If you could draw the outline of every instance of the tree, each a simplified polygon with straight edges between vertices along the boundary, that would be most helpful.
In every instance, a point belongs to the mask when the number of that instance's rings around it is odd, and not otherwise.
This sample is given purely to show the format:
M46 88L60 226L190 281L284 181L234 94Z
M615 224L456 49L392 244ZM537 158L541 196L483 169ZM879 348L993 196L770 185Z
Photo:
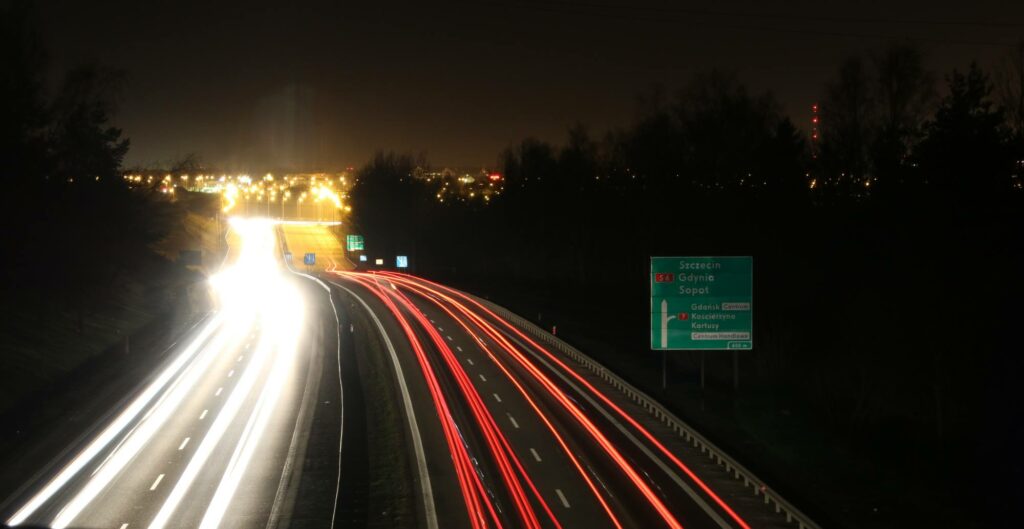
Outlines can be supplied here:
M122 137L122 130L111 125L110 121L116 109L117 96L124 76L117 72L96 67L82 67L69 72L52 106L53 122L49 134L53 163L52 175L58 179L67 180L77 177L110 182L119 180L121 163L129 147L129 140Z
M36 29L35 13L30 3L25 1L0 3L0 91L0 177L24 180L40 176L45 171L45 143L44 132L48 118L42 89L45 79L46 56Z
M919 49L907 44L892 44L880 52L872 55L872 62L875 72L875 99L878 105L879 117L878 129L872 145L872 162L875 175L881 185L886 186L903 183L906 179L905 164L910 148L919 139L921 126L934 95L934 76L925 68L923 55Z
M872 82L863 59L858 56L850 56L843 60L835 80L826 85L825 93L820 109L822 184L847 195L857 186L862 186L869 176L869 157L868 150L875 127L874 120L875 99L870 87Z
M1007 54L998 72L998 92L1000 103L1005 109L1010 126L1017 136L1018 140L1024 141L1024 39L1021 39Z
M780 158L794 154L797 161L803 148L802 141L793 128L780 127L784 121L775 98L769 93L752 94L734 75L714 71L697 77L680 94L675 112L682 134L684 151L684 167L676 169L689 175L697 188L708 190L762 189L791 178L800 179L801 170L790 175L770 174L788 164L780 163Z
M992 100L993 87L988 76L973 62L965 74L955 70L947 78L949 94L943 98L933 120L925 125L926 137L915 151L922 169L931 184L946 191L981 193L996 193L1008 189L1013 160L1008 145L1008 135L1003 110L995 106Z

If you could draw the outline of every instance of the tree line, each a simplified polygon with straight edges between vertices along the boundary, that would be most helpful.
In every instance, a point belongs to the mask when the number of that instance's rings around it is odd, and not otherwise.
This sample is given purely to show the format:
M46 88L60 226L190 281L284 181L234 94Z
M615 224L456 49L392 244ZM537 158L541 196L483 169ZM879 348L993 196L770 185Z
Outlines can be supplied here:
M147 246L167 233L169 206L145 194L131 192L122 182L121 165L130 143L121 130L112 124L126 74L94 64L76 67L52 79L45 47L38 33L37 12L29 2L16 1L0 4L0 129L0 181L5 185L0 195L0 224L5 256L1 264L3 297L13 307L39 311L39 316L68 307L78 312L79 328L84 311L117 287L119 277L150 256Z

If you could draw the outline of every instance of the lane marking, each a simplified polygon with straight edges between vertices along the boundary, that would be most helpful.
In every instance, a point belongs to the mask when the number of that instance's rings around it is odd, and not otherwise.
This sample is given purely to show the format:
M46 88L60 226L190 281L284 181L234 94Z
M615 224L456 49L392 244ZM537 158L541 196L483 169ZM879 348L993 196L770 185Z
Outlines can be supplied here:
M186 437L180 445L179 444L178 450L180 451L184 449L190 441L190 437Z
M513 426L517 429L519 428L519 424L517 422L511 414L507 414L507 415Z
M208 412L209 411L204 409L199 418L199 420L203 420L206 416Z
M228 374L228 378L232 377L234 373L234 370L230 370Z
M123 523L120 527L120 529L128 529L126 528L130 525L127 523Z
M471 358L466 358L466 360L469 364L470 365L474 365L474 363Z
M534 448L530 448L530 451L533 456L537 462L541 462L542 460L541 458Z
M497 402L501 403L502 401L502 400L498 394L496 393L493 394L493 395Z
M156 479L151 486L149 490L152 491L156 490L156 489L162 480L164 478L165 474L160 474Z
M241 362L243 360L244 356L245 355L240 355L237 360L237 362Z
M478 374L479 378L484 382L488 381L487 380L486 377L482 374Z
M446 337L449 341L453 341L452 337L450 335L446 335Z
M571 388L611 423L646 456L652 461L673 481L722 529L729 529L733 527L728 523L700 496L682 478L675 470L667 466L663 459L655 454L623 425L619 418L613 416L603 405L599 403L566 375L557 369L545 358L538 352L527 346L520 340L507 331L503 331L504 335L509 338L536 359L550 372L554 374Z
M460 347L462 346L456 346L457 350L460 352L461 352L464 350Z
M222 392L223 388L221 386L220 389L219 387L215 393L215 396L219 396Z
M560 489L555 489L555 491L564 507L566 508L570 508L570 505L563 493Z
M439 326L438 325L438 330L442 332L444 332L443 328Z

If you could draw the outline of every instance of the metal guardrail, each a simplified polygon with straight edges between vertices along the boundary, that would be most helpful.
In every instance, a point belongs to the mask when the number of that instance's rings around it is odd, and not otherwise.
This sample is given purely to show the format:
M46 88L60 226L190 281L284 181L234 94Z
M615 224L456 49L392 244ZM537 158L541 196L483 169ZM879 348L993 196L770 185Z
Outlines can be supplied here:
M490 306L495 312L575 361L617 389L635 403L639 405L718 465L722 467L756 496L762 496L765 505L774 506L775 512L784 516L787 522L794 523L801 529L820 529L822 528L752 473L647 394L622 379L605 367L582 352L531 322L488 300L476 298L482 302Z

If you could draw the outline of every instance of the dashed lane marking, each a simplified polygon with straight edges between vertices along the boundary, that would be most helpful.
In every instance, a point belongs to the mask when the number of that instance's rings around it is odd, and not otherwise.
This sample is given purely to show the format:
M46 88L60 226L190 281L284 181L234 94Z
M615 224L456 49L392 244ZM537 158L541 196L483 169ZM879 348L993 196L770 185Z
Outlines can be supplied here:
M570 505L562 491L559 489L555 489L555 491L564 507L566 508L570 508Z
M474 365L474 363L471 358L466 358L467 363L469 363L469 365Z
M184 449L190 441L190 437L186 437L180 445L179 444L178 450L180 451Z
M497 402L501 403L502 401L502 400L498 394L496 393L493 394L493 395Z
M223 388L221 386L220 389L219 387L215 393L215 396L219 396L222 392Z
M511 414L507 414L509 419L513 426L517 429L519 428L519 424L518 423Z
M538 453L537 452L534 448L530 448L530 452L537 462L541 462L542 460Z
M208 412L209 411L204 409L199 418L199 420L203 420L206 416Z
M488 381L487 380L483 374L478 374L479 378L484 382Z
M164 478L165 474L160 474L156 479L151 486L149 490L154 491L159 485L163 478Z

